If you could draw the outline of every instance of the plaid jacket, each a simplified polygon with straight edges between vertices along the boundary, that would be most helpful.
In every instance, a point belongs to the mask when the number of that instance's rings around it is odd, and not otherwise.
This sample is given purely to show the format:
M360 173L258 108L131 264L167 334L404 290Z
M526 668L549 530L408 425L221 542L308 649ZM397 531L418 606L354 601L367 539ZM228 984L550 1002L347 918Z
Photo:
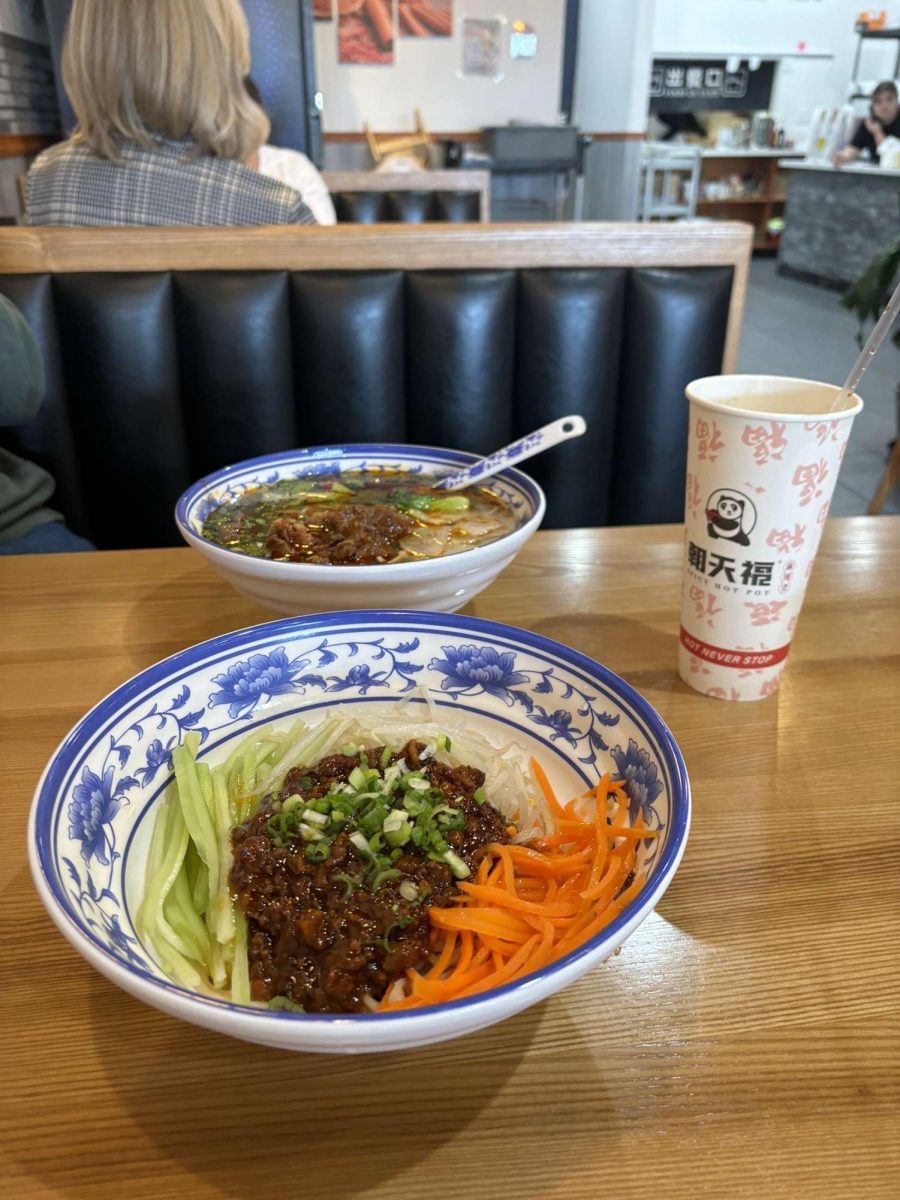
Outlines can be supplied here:
M160 140L157 149L146 150L131 141L123 144L118 164L95 155L85 144L72 139L49 148L35 160L26 178L26 220L29 225L106 226L221 226L315 224L315 219L296 191L236 162L208 156L191 157L192 140Z

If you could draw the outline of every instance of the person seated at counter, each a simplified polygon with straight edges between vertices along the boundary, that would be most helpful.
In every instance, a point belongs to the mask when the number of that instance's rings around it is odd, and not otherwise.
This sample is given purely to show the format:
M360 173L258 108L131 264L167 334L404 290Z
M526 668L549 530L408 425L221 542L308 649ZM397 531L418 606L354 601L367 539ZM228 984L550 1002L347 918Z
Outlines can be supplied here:
M870 114L862 121L849 145L833 156L834 166L841 166L857 161L865 151L874 162L878 163L878 149L888 136L900 138L900 103L897 86L893 81L884 81L875 88L870 97Z
M75 0L68 24L62 62L62 77L78 121L74 136L39 155L26 178L26 221L32 225L103 226L225 226L315 224L315 219L297 191L251 168L270 130L269 119L243 86L250 64L249 31L239 0Z

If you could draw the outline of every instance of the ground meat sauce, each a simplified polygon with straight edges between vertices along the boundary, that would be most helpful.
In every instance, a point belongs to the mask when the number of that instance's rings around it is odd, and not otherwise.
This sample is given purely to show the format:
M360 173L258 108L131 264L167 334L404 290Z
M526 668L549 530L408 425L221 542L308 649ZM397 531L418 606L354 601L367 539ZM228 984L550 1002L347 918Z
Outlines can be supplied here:
M274 800L294 793L310 800L327 795L336 783L345 782L360 760L356 756L334 755L322 760L315 768L296 768L287 774L281 792L268 797L254 817L232 831L234 862L230 878L232 889L248 920L248 953L252 1000L265 1001L282 995L311 1012L349 1012L365 1010L364 995L377 999L410 968L420 968L428 961L430 929L427 914L430 904L449 905L458 888L450 868L411 846L393 864L403 878L382 883L374 893L347 880L364 874L366 861L344 832L336 835L327 860L313 864L304 856L302 842L292 841L278 848L266 831ZM419 763L424 744L411 742L391 762L403 756L412 767L422 769L431 786L443 789L447 803L465 813L465 827L448 832L445 840L474 873L489 843L510 841L504 818L487 800L479 804L473 795L484 783L484 773L469 766L452 767L432 759ZM406 901L398 890L405 878L417 882L421 899ZM383 748L367 752L377 762Z
M366 565L389 562L398 555L400 539L415 529L415 520L387 505L346 505L324 511L320 505L305 518L298 517L278 517L269 528L266 544L271 558L287 561L352 565Z

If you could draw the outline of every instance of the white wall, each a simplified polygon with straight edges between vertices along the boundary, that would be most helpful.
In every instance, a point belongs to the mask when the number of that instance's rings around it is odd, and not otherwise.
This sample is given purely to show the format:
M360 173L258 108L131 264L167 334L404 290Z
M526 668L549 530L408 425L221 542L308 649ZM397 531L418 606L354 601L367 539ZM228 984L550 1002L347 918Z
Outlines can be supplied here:
M462 51L459 33L462 17L494 17L505 10L495 0L455 0L453 37L420 39L400 37L395 40L395 63L391 66L353 66L337 64L337 21L316 23L316 55L319 86L325 97L324 132L359 132L365 119L377 131L396 131L413 128L413 110L418 106L429 129L438 132L474 130L515 119L555 124L559 112L565 5L563 0L518 0L504 15L533 23L538 36L538 49L534 60L511 60L508 55L508 25L504 37L504 78L499 81L458 77Z
M582 0L576 74L574 121L585 132L642 132L646 129L652 45L654 0ZM671 0L656 0L656 7L665 6Z
M780 58L771 108L786 121L788 133L802 143L815 108L820 105L837 106L845 101L851 76L856 39L852 26L860 10L869 6L859 0L659 0L655 8L652 39L654 54L664 57L667 53L750 54ZM871 83L892 74L896 47L892 44L868 43L861 65L861 78Z
M652 23L654 0L582 0L573 119L584 132L608 134L643 134L646 130L652 46ZM586 153L582 216L590 220L633 220L637 210L640 170L641 141L612 137L594 141ZM669 0L655 0L656 4L665 4Z

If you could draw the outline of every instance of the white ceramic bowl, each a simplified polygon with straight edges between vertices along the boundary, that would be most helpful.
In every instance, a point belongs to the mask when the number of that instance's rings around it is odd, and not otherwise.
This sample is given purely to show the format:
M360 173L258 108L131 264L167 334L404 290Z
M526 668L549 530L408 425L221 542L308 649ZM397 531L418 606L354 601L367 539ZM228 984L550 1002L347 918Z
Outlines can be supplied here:
M442 558L384 565L340 566L283 562L256 558L212 544L201 536L204 522L217 505L234 498L250 487L287 478L380 467L444 476L478 461L475 455L445 449L387 444L369 444L303 449L248 460L209 475L186 490L176 505L176 522L182 537L240 592L273 611L286 615L377 607L455 612L491 583L510 562L541 524L547 503L540 487L524 473L510 468L493 478L491 488L508 502L516 516L516 529L490 544Z
M593 660L538 635L475 618L408 612L358 612L277 621L226 635L184 651L137 675L92 709L59 746L38 785L29 820L29 854L34 880L51 917L72 945L103 974L130 993L174 1016L249 1041L295 1050L347 1053L411 1048L458 1036L498 1022L556 992L610 955L654 908L671 880L683 853L691 815L689 787L681 753L657 712L625 682ZM201 733L203 757L215 765L255 725L351 706L356 714L410 697L414 720L425 704L417 685L428 687L449 727L461 721L500 745L512 739L541 760L560 796L578 794L608 769L625 781L632 809L663 834L640 844L649 879L641 892L605 930L571 953L524 979L474 997L407 1012L340 1015L302 1014L239 1006L192 992L171 982L137 937L132 919L142 894L152 814L167 783L169 753L191 729Z

